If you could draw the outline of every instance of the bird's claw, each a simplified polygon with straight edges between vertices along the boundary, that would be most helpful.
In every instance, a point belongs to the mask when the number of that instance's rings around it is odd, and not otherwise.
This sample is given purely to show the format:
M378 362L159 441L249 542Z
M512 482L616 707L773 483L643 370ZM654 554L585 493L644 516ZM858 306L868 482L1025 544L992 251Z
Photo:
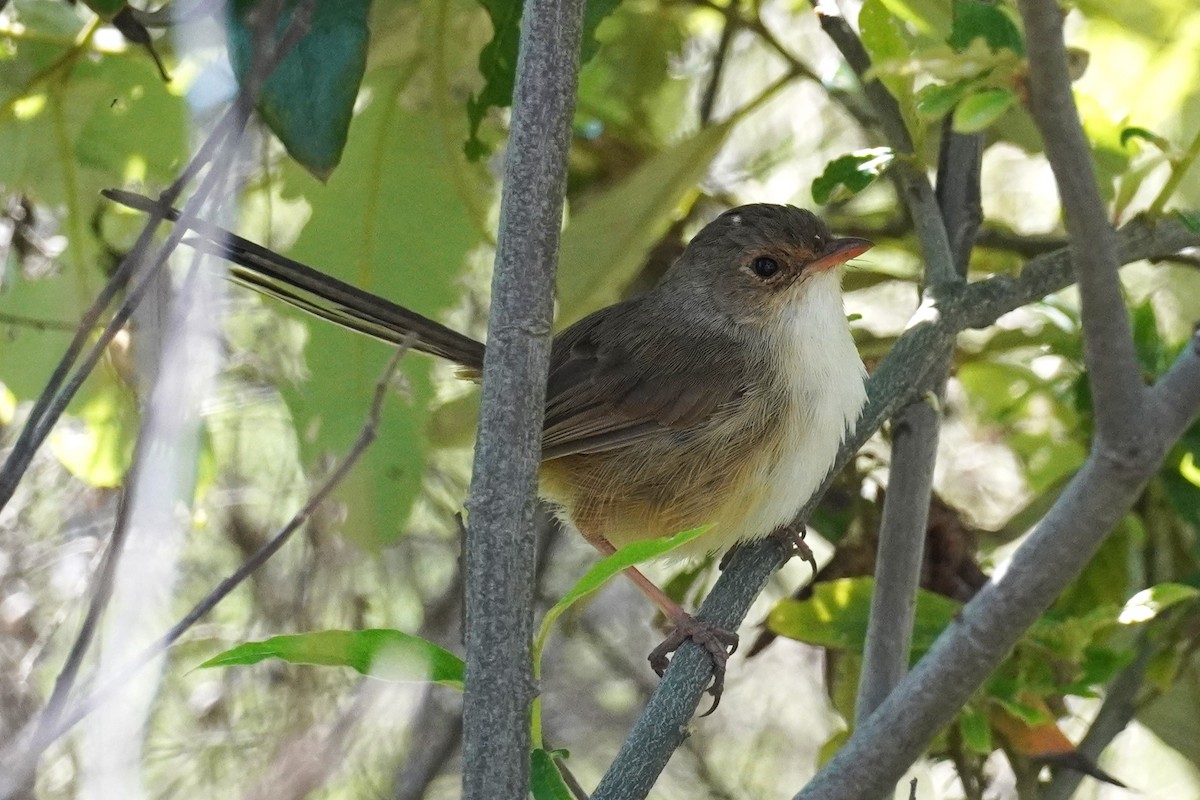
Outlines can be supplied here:
M800 557L804 561L809 564L815 577L818 567L814 554L805 541L806 533L806 526L802 524L797 526L791 525L783 526L775 530L771 535L782 547L786 558Z
M649 654L650 665L661 678L670 662L670 657L688 638L702 647L708 655L712 663L713 671L712 681L706 691L713 696L712 706L701 716L707 716L715 711L722 696L727 660L737 649L739 638L737 634L699 620L689 615L675 620L675 627L663 642Z

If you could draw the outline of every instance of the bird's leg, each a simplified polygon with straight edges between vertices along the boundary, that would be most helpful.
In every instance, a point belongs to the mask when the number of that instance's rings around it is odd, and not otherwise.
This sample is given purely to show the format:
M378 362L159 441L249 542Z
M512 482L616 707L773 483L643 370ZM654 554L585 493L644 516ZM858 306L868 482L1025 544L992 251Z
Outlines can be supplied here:
M669 658L688 638L703 648L709 656L713 666L713 680L707 690L713 697L712 705L703 716L710 714L716 709L722 693L727 660L736 650L739 639L737 634L699 620L685 611L656 585L635 567L626 567L624 573L666 616L674 627L666 639L650 653L649 660L652 667L659 676L663 675L669 663ZM606 538L584 537L604 555L611 555L616 549Z

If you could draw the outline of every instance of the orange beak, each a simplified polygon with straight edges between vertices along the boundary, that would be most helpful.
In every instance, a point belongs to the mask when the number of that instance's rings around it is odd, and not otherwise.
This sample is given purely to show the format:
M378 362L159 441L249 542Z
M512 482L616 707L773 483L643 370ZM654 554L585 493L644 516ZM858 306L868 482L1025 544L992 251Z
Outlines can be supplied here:
M865 239L852 237L847 237L831 240L822 254L806 266L805 271L823 271L840 265L859 255L863 254L874 246L873 242Z

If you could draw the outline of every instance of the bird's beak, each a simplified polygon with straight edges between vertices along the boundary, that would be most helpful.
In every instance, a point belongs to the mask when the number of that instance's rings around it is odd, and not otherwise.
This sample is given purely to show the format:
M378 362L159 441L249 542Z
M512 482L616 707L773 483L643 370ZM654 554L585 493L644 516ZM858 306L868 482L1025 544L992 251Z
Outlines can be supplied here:
M852 237L833 239L818 257L807 265L804 271L823 271L840 265L859 255L863 254L874 246L873 242L865 239Z

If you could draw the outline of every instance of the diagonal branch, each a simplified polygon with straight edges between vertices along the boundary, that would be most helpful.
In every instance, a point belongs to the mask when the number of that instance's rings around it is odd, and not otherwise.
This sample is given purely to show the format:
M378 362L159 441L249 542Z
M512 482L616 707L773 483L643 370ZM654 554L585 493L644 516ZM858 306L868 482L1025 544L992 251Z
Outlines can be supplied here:
M1169 447L1200 414L1200 390L1186 397L1172 390L1185 386L1200 387L1200 336L1187 347L1158 386L1148 391L1152 402L1168 403L1174 410L1170 422L1154 429L1153 458L1144 458L1131 465L1111 458L1105 451L1094 450L1048 514L1014 555L1008 571L998 580L985 586L891 695L803 791L796 800L847 800L882 793L899 779L928 743L953 717L1027 629L1089 561L1107 534L1134 503L1146 481L1156 472Z

